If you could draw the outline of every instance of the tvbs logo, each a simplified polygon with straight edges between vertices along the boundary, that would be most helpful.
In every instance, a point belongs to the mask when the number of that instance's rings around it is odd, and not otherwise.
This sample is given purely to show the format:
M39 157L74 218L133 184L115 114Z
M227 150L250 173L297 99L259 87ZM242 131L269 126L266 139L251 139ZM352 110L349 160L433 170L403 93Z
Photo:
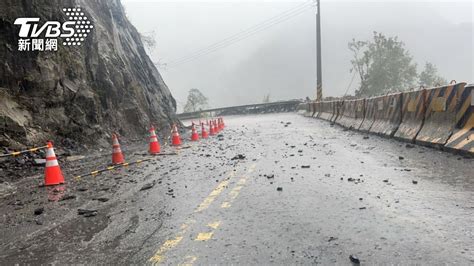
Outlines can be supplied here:
M40 25L40 18L36 17L29 17L17 18L14 23L16 25L20 25L18 45L18 51L57 51L58 47L58 38L62 39L59 43L65 46L80 46L85 39L91 32L93 26L88 18L81 9L80 7L75 7L73 8L63 8L62 10L66 15L68 19L67 21L62 23L58 21L46 21L44 24Z

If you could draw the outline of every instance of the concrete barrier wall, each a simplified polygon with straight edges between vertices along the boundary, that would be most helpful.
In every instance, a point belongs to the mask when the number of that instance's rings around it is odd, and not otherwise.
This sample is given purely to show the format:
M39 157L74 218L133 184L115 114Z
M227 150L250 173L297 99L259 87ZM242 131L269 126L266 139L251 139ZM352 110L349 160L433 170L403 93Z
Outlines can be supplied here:
M318 102L318 111L316 115L315 116L315 117L319 117L320 113L321 115L322 109L322 102Z
M453 149L469 153L474 153L474 88L474 84L471 84L462 88L460 87L457 92L458 97L458 101L456 109L456 121L455 128L453 133L446 143L445 147L449 149Z
M312 112L311 112L310 116L313 117L317 110L316 109L316 101L312 101L311 104L311 108Z
M441 145L445 145L448 140L454 131L456 123L456 111L458 95L457 94L458 90L463 90L466 83L458 83L456 84L440 87L427 90L427 106L425 114L423 126L416 138L417 143L437 146Z
M323 105L322 102L319 102L319 109L317 114L316 117L320 117L319 116L321 113L323 109Z
M305 103L300 103L299 105L298 103L297 111L299 114L304 115L307 113L307 104Z
M426 145L464 152L474 156L474 84L467 86L463 82L430 89L393 94L365 99L328 101L311 103L306 109L315 117L334 122L344 127L377 134Z
M372 126L369 131L373 133L392 137L397 130L400 124L401 120L402 93L393 94L379 97L376 98L375 105L375 116L374 122Z
M365 99L360 99L356 100L348 100L344 101L341 109L341 113L336 120L335 123L339 124L344 127L354 129L359 129L364 119L365 113Z
M305 115L305 116L310 117L308 116L312 116L313 110L312 102L308 102L306 103L307 107L307 111Z
M319 115L320 109L320 102L316 102L316 100L313 104L313 109L314 113L313 111L312 117L317 117L318 113Z
M339 114L340 113L334 121L335 123L347 128L350 127L351 122L352 114L354 110L354 101L352 100L345 100L345 102L344 100L340 106L339 110Z
M329 121L333 122L337 117L337 101L330 101L329 103L330 107L331 117L330 115Z
M402 108L402 116L401 123L396 132L394 136L396 138L412 142L414 141L418 133L421 129L423 125L426 107L426 90L417 90L419 91L406 92L402 94L403 101Z
M362 124L365 118L366 109L365 111L366 103L366 99L358 99L360 100L356 100L356 107L355 114L355 118L351 127L357 130L358 130Z
M358 130L365 132L369 132L370 129L375 121L375 117L376 99L378 98L370 98L365 100L365 114L364 119L360 126Z
M321 111L318 115L318 119L319 118L326 120L330 120L330 119L333 115L332 107L331 102L327 101L323 101L325 102L321 102Z
M344 100L338 100L336 101L332 101L333 108L333 115L330 119L331 122L335 122L340 115L342 115L343 107Z

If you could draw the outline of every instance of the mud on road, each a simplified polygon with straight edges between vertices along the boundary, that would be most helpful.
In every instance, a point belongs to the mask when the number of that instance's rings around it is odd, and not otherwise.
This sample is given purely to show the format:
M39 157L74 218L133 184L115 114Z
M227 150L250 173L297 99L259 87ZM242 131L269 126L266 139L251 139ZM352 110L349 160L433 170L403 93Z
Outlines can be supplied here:
M65 168L67 184L53 188L38 187L42 174L30 176L14 183L10 194L3 195L0 203L1 219L0 261L4 264L23 263L89 263L126 264L132 263L199 264L349 264L351 255L362 263L407 264L474 264L474 175L471 159L424 147L414 146L393 140L346 130L323 121L292 114L251 115L226 117L226 127L219 136L192 144L190 148L178 150L176 155L157 157L136 167L130 167L79 180L71 179L71 169ZM146 147L133 146L125 155L128 160L142 158ZM92 168L107 162L110 158L100 156L80 164L90 164ZM173 152L174 148L166 147L164 152Z

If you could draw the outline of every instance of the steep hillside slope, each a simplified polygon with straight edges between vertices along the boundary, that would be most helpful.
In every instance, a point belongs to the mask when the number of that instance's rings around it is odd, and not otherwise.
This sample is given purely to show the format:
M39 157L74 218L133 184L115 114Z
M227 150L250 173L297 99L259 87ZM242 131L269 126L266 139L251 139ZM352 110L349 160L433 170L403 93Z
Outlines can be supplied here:
M138 32L128 20L119 0L98 1L72 0L67 1L49 0L31 1L3 0L0 4L0 146L20 147L26 145L44 144L44 140L51 139L64 143L96 144L107 145L111 132L115 131L128 138L135 138L147 133L146 127L153 122L161 130L169 129L169 123L175 120L176 103L164 81L146 53ZM62 46L63 38L58 38L58 51L18 51L19 26L13 24L17 17L40 17L40 25L49 20L64 22L69 20L62 8L80 7L94 27L80 46Z

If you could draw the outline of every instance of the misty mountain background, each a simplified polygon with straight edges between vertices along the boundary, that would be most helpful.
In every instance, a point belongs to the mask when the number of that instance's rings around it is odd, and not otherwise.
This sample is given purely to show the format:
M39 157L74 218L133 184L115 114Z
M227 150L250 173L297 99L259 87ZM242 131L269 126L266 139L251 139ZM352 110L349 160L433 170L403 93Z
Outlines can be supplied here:
M269 94L272 101L309 97L315 98L316 69L315 62L315 7L308 7L303 13L225 48L221 49L190 62L172 67L163 65L225 38L299 5L305 1L180 1L122 0L128 17L142 34L154 34L157 44L149 53L153 61L160 63L159 70L178 103L178 111L182 111L189 89L198 88L208 97L210 107L218 107L262 102L265 95ZM371 38L374 30L389 36L398 36L406 45L418 67L418 73L427 61L435 64L441 76L449 80L474 82L473 28L474 5L472 1L359 1L321 0L322 16L323 96L342 96L346 92L351 95L358 87L357 75L349 87L353 74L349 73L351 54L346 45L353 39L366 40Z

